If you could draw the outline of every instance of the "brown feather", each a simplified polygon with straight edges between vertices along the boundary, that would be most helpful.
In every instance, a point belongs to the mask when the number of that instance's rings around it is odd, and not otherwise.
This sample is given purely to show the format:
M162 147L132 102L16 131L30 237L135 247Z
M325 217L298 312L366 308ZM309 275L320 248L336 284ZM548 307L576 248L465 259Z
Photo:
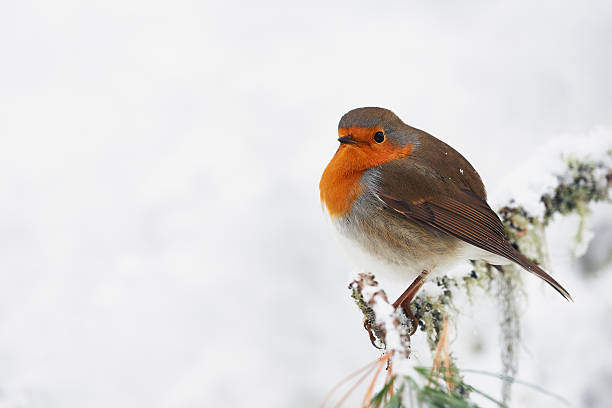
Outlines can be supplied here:
M452 148L444 148L444 152L453 156L454 166L464 166L462 173L451 175L454 171L446 166L439 167L434 170L419 163L417 150L409 157L393 161L379 166L381 178L377 193L381 200L391 208L409 219L453 236L472 245L505 258L518 264L528 271L540 277L567 299L571 300L570 294L544 270L523 255L506 240L504 227L499 219L486 202L486 196L478 175L463 157L454 156ZM471 190L475 185L477 191ZM428 156L425 160L432 160Z
M360 142L341 147L334 158L342 163L330 163L321 181L321 197L342 232L355 240L370 253L391 263L421 268L431 268L455 254L462 241L518 264L547 282L567 299L572 299L565 289L537 265L523 255L507 241L502 223L488 205L485 188L477 172L465 158L453 148L424 131L408 126L389 110L372 107L353 109L343 116L339 124L339 136L352 138ZM373 138L374 132L384 132L384 142L380 143ZM342 184L335 181L347 179L347 175L352 175L350 182Z

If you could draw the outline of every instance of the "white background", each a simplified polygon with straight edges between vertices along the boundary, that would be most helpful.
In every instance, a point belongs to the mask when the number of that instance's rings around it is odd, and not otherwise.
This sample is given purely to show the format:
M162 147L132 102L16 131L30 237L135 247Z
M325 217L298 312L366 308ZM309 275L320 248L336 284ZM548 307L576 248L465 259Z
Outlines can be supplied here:
M2 1L0 8L0 407L168 407L317 406L334 382L375 357L346 287L355 269L335 241L318 202L318 180L337 146L336 124L343 113L358 106L391 107L405 122L430 132L462 152L480 172L494 204L524 184L501 184L515 167L567 134L577 146L585 144L579 135L612 127L612 4L608 1L328 2L116 1ZM576 406L604 406L612 385L609 279L585 281L562 249L551 250L558 275L578 300L572 306L529 276L525 278L529 301L525 306L524 352L518 377L565 396ZM482 316L481 321L456 338L480 337L485 351L476 352L456 341L458 366L499 371L495 312L481 315L477 304L468 314ZM518 406L552 401L517 389ZM558 227L559 243L568 241L576 223ZM496 395L499 383L495 381L482 385ZM534 174L543 170L532 160Z

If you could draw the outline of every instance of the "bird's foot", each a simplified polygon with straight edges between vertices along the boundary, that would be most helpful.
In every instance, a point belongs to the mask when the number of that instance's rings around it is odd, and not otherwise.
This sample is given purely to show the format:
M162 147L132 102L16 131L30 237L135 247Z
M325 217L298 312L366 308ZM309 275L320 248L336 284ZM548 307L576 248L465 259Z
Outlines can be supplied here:
M364 322L364 327L368 333L371 343L375 348L380 349L384 349L384 347L382 347L377 344L377 340L378 340L374 333L373 328L372 330L371 324L369 320L365 319Z
M410 329L409 336L412 336L416 331L419 326L419 320L415 317L410 308L410 304L409 303L407 304L405 303L401 305L403 311L406 317L409 319L410 323Z

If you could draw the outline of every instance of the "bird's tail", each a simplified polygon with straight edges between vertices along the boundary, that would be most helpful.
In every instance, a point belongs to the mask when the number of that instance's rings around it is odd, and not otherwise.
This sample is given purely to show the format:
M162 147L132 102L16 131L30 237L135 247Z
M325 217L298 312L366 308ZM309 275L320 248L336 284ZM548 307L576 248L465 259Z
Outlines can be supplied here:
M529 272L533 273L542 279L550 285L566 299L570 301L574 301L568 291L551 276L532 261L515 249L513 248L513 255L510 259L514 262L518 264Z

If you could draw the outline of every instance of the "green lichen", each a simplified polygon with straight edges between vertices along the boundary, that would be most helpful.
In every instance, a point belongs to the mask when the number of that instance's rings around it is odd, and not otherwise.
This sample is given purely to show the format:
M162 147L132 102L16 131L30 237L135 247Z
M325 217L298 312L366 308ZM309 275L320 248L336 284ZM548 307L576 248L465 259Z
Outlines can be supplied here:
M491 286L494 279L493 271L491 265L479 260L477 261L470 261L472 265L472 270L469 274L462 277L463 286L471 303L473 303L473 297L474 289L480 289L487 292L491 290Z
M580 160L573 158L567 158L568 170L565 174L557 176L559 183L551 193L542 194L541 200L546 208L543 221L545 225L548 224L555 214L566 215L575 212L584 217L588 212L588 203L603 201L610 201L609 192L610 186L612 182L612 170L604 161L592 161ZM612 151L607 153L612 157Z
M433 351L437 346L443 327L444 318L449 316L451 312L457 312L452 302L452 293L458 286L457 280L447 276L436 278L435 282L442 290L441 294L437 296L422 294L415 297L411 304L411 310L413 314L418 321L420 330L426 333L429 348Z
M377 286L378 284L374 279L374 275L369 273L359 274L359 279L354 281L348 286L351 291L351 296L363 314L363 318L364 326L369 333L375 335L374 339L370 339L374 345L375 342L379 343L381 348L385 348L385 332L380 326L376 324L376 316L374 311L368 302L363 297L362 291L365 285Z
M502 374L506 379L510 379L514 377L518 370L518 354L521 337L520 311L519 302L522 292L524 294L520 269L513 265L503 266L503 272L497 281L498 285L496 298L498 302L501 333L500 340L501 345L500 349L500 353L502 365ZM502 380L502 401L505 403L509 402L511 394L512 380Z
M494 401L500 406L504 406L510 399L511 389L518 366L518 354L521 337L520 304L526 297L521 278L523 270L514 265L494 267L481 261L472 261L471 272L461 278L441 277L434 281L443 290L440 295L420 294L411 303L411 311L418 320L420 330L425 333L429 348L432 352L436 349L442 333L445 316L451 323L458 310L453 303L453 293L464 290L470 302L478 290L483 290L498 301L501 336L501 350L502 372L499 376L502 380L502 401ZM589 212L589 204L602 201L611 201L609 191L612 184L612 167L604 162L571 159L567 160L567 171L558 177L559 182L552 192L542 194L541 199L545 207L544 215L539 217L529 213L522 207L512 203L498 211L505 229L506 237L515 248L537 263L545 265L547 259L545 229L556 214L566 215L572 213L580 215L580 223L576 238L581 243L586 216ZM395 381L400 391L383 406L407 406L408 401L400 401L401 390L408 385L418 396L416 406L463 406L468 407L475 406L468 401L467 392L476 390L463 383L451 353L451 381L456 382L455 391L435 386L419 386L415 380L409 377ZM353 297L365 316L365 321L374 321L373 312L360 293L353 288ZM376 336L384 340L384 331ZM607 153L612 157L612 151Z
M506 236L510 243L522 253L529 258L538 263L542 264L545 260L545 240L544 223L538 218L530 214L521 206L511 206L504 207L499 210L499 214L506 231Z
M580 220L575 239L576 246L583 242L586 217L589 213L589 204L593 202L610 201L609 189L612 183L612 169L604 161L593 161L579 160L571 157L567 159L568 170L565 174L558 176L559 183L551 193L542 194L541 200L544 204L545 210L543 224L546 225L553 219L555 214L567 215L573 213L578 214ZM608 151L608 155L612 156L612 151Z

